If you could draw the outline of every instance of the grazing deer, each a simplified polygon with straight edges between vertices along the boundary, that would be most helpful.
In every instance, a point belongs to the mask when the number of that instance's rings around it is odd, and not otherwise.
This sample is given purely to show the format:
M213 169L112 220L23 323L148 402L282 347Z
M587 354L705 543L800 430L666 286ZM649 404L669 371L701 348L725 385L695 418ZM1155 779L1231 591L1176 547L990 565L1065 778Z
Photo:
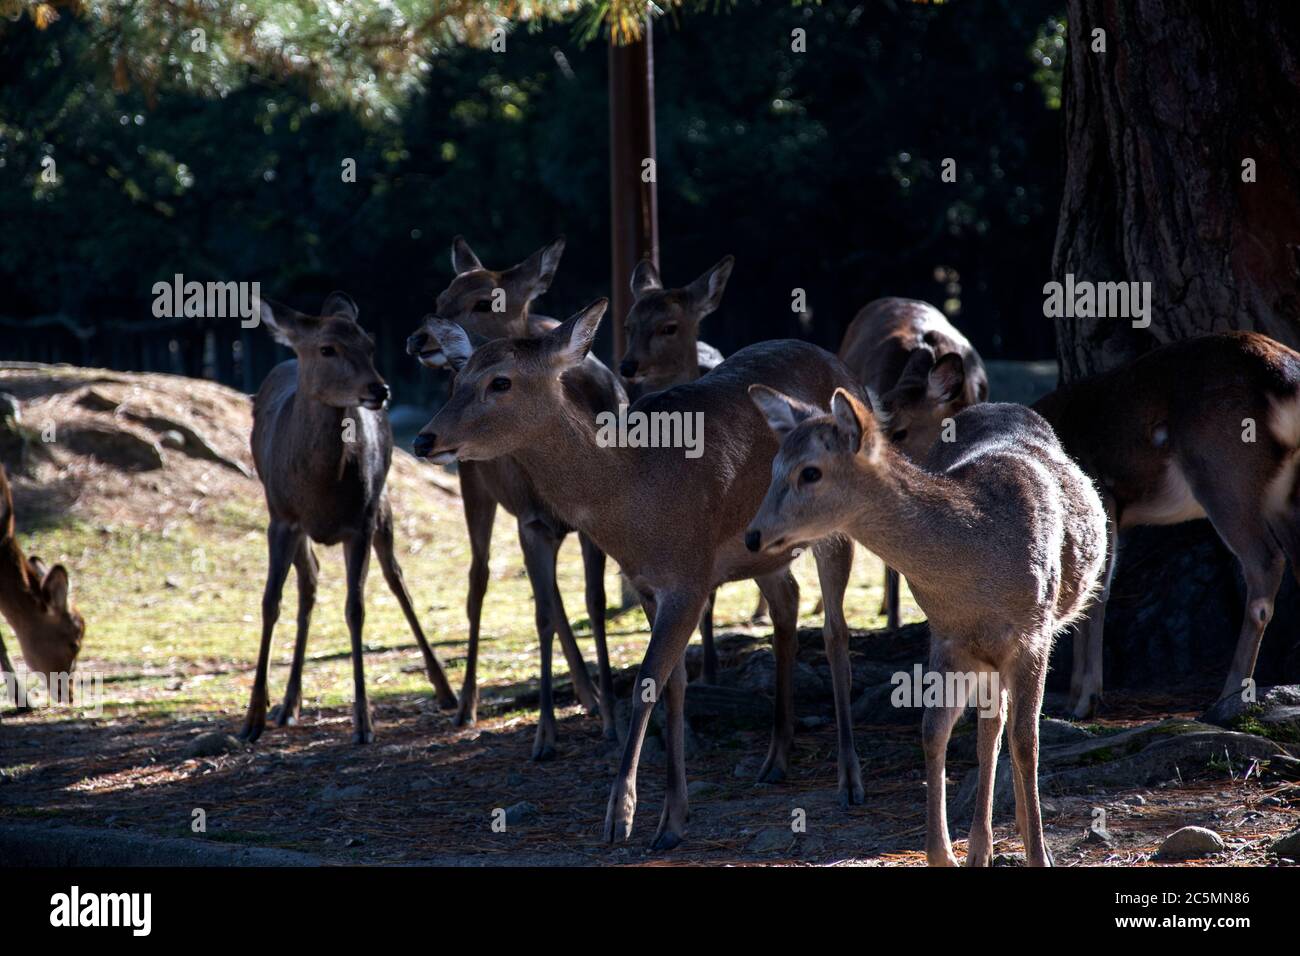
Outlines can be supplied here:
M72 672L83 641L85 629L84 621L71 602L69 576L65 567L59 563L49 569L39 558L25 556L15 536L15 518L12 494L5 469L0 465L0 611L15 633L22 656L31 672L50 675L68 674ZM0 673L15 674L14 669L0 637Z
M634 270L630 284L634 300L625 322L625 351L618 367L631 399L696 380L724 360L717 350L698 339L699 324L718 308L734 264L734 257L729 254L686 287L665 289L657 269L649 259L641 260ZM717 684L718 662L713 633L714 591L699 622L704 655L702 676L705 683ZM750 619L756 624L768 614L766 604L760 592L759 603Z
M945 399L945 408L952 415L969 405L988 400L988 378L978 352L938 309L922 301L890 297L871 301L859 311L846 330L838 354L870 394L896 403L904 398L912 399L928 388L928 371L936 360L953 354L965 370L964 386ZM910 433L914 444L926 451L937 437L942 420L909 422L901 412L892 428L904 438ZM899 574L888 565L885 570L884 605L888 628L895 629L900 625Z
M1029 865L1051 864L1043 837L1037 787L1038 727L1052 637L1082 613L1099 581L1105 558L1106 516L1093 484L1062 450L1049 425L1033 411L1018 405L975 405L955 416L955 441L937 443L921 467L888 442L868 407L845 388L834 391L830 415L800 400L757 385L749 392L783 442L772 467L771 485L746 534L746 544L757 554L779 553L836 532L847 533L905 575L932 628L928 671L952 687L954 675L973 675L996 690L996 698L978 720L979 778L966 864L991 864L993 783L1003 725L1007 722L1019 827ZM965 696L955 695L924 711L922 729L927 781L927 859L931 865L956 865L946 821L945 754L951 729L968 704Z
M599 712L605 738L616 739L613 683L605 637L604 555L584 533L579 536L586 580L586 605L597 650L600 692L594 692L583 656L572 631L557 584L556 556L570 528L538 495L526 473L508 457L492 461L462 461L458 471L472 554L467 605L469 636L466 675L456 719L458 726L475 723L478 698L476 670L482 604L487 589L491 533L498 504L515 517L534 599L541 660L540 715L532 756L536 761L555 757L556 725L553 707L551 667L552 639L558 633L579 702L591 713ZM452 245L453 283L436 298L436 314L426 317L424 326L407 340L407 352L430 368L446 368L447 358L438 341L428 330L430 321L448 319L482 340L539 334L559 323L531 314L531 303L549 288L564 248L564 239L557 239L511 269L497 272L486 269L461 236ZM595 359L580 371L580 389L592 415L627 402L615 376Z
M1240 698L1244 681L1251 677L1287 560L1300 580L1300 519L1296 491L1296 469L1300 457L1300 353L1252 331L1202 336L1160 347L1119 368L1057 389L1033 405L1055 428L1065 448L1097 482L1110 522L1111 546L1102 595L1075 639L1070 701L1075 717L1091 715L1102 694L1102 630L1119 531L1135 526L1173 524L1206 516L1241 564L1248 594L1235 652L1219 700L1226 705Z
M423 455L474 461L511 456L530 478L542 499L618 561L639 591L652 631L633 694L630 728L608 806L604 835L610 841L629 837L636 805L636 769L654 701L667 698L667 785L664 809L652 846L665 850L681 842L687 816L683 710L686 682L683 652L713 588L727 580L756 579L771 607L778 674L772 742L759 779L775 781L785 776L793 733L793 668L796 651L798 587L790 568L794 549L755 555L745 549L741 531L761 500L776 441L745 395L746 386L760 380L802 396L826 395L837 386L854 387L851 376L833 356L805 342L765 342L741 350L700 380L640 398L628 414L704 416L702 456L687 458L680 447L629 447L601 440L597 425L575 387L574 373L594 360L587 354L608 301L601 299L542 337L491 341L475 350L463 329L454 322L435 321L426 326L458 372L452 397L421 433L418 449ZM839 736L839 790L842 802L861 803L864 791L852 737L848 632L841 605L852 559L851 541L834 535L814 547L827 610L825 633Z
M264 731L267 714L267 678L272 635L279 613L283 586L291 563L296 568L299 594L296 644L284 703L274 718L279 727L297 721L301 700L301 675L319 568L310 543L343 544L347 579L346 615L354 669L354 743L368 743L374 739L364 679L363 654L364 590L372 544L382 571L416 639L441 708L455 708L457 698L419 624L394 551L392 512L384 489L392 455L392 434L386 410L390 390L373 365L374 342L357 323L358 308L348 295L336 291L326 298L319 316L308 316L266 300L261 301L261 320L278 342L291 348L297 357L274 367L254 398L251 448L270 514L268 533L269 566L262 605L262 635L254 683L241 738L252 742Z

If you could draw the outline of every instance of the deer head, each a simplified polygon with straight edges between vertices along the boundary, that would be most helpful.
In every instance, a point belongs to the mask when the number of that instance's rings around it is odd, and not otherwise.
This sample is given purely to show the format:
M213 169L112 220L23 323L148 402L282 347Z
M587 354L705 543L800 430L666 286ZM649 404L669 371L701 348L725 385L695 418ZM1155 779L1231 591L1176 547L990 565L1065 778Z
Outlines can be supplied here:
M760 509L746 530L745 543L750 551L775 551L808 544L842 527L845 511L853 508L854 489L861 471L880 466L880 447L884 440L869 407L844 389L837 389L832 398L830 414L762 385L751 385L748 392L781 443L772 465L771 482Z
M880 398L880 427L889 440L913 460L923 460L942 432L944 422L975 401L969 393L964 363L960 353L950 352L937 358L931 349L923 347L913 351L896 385Z
M390 396L389 388L374 366L375 341L357 324L358 309L352 298L341 292L333 292L326 298L319 316L309 316L265 299L261 303L261 320L276 340L294 350L299 364L298 379L300 393L313 400L330 407L345 408L360 406L374 410L382 408Z
M521 337L529 333L528 313L532 301L546 292L552 282L565 246L564 237L558 238L516 265L503 271L493 271L485 268L463 237L457 236L453 241L451 256L455 277L451 283L437 298L434 313L426 317L425 324L407 340L407 352L429 368L447 367L447 357L438 347L429 325L431 321L441 319L453 321L473 335L485 340Z
M700 322L718 308L734 264L734 257L728 255L686 287L664 290L657 270L649 260L642 260L635 269L630 283L634 301L625 323L625 351L619 366L619 374L630 383L679 381L683 369L695 370L698 361L696 347Z
M547 433L561 423L565 411L564 372L584 363L609 300L598 299L554 329L535 338L495 339L475 348L464 328L452 320L430 316L425 325L455 372L453 392L445 405L416 438L413 447L417 456L443 463L453 460L482 460L508 455L526 445L545 445Z
M20 620L12 622L24 659L31 671L48 674L72 673L84 639L85 622L71 601L69 574L61 563L49 568L37 557L28 557L27 562L28 578L35 602L27 607Z

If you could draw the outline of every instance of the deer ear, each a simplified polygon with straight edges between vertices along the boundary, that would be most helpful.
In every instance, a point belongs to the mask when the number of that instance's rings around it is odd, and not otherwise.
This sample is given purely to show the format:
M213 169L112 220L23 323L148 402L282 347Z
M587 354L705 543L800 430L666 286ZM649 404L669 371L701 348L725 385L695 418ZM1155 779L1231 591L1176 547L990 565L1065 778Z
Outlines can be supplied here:
M912 383L925 383L929 374L935 363L935 355L933 349L927 345L920 345L911 352L899 377L897 384Z
M436 339L449 365L456 371L461 370L469 360L473 352L473 346L465 330L455 322L441 317L427 316L423 328Z
M290 348L294 348L294 340L303 332L309 329L313 322L310 318L286 306L265 298L260 298L261 320L276 341Z
M955 400L962 394L965 386L965 370L961 354L950 352L938 359L930 370L927 377L927 397L937 403L946 404Z
M549 353L554 356L561 366L566 367L578 365L584 361L591 347L600 322L608 306L609 299L601 298L594 301L553 330L545 335Z
M690 285L689 292L698 304L698 313L701 318L715 311L719 306L735 261L733 256L728 255Z
M562 236L538 250L515 268L523 274L529 300L542 295L549 289L565 248L566 239Z
M354 300L344 292L336 290L330 293L324 301L321 312L321 316L345 316L354 322L358 321L359 310Z
M634 298L638 298L650 291L662 288L662 282L657 268L650 259L646 258L640 260L634 269L630 282L630 288Z
M832 398L831 409L838 429L847 440L850 451L855 454L872 445L875 434L875 422L870 409L844 388L837 388Z
M483 269L482 263L462 236L458 235L453 239L451 251L451 261L454 273L458 275L468 272Z
M45 574L41 587L46 598L55 609L65 613L68 609L69 603L70 583L67 569L62 565L56 565Z
M751 399L767 420L769 426L779 439L783 438L803 421L820 413L820 411L770 387L759 384L749 385L748 392Z

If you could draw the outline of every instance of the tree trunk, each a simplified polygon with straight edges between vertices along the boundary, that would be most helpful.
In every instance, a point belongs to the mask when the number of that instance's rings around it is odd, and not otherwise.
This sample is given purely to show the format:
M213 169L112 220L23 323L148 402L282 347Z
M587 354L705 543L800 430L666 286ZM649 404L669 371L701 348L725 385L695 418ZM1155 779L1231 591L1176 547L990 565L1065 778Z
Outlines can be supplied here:
M1300 302L1297 298L1300 232L1300 12L1290 0L1243 0L1228 4L1197 0L1068 0L1068 51L1064 94L1066 171L1053 266L1056 280L1072 272L1078 282L1150 281L1152 319L1147 329L1134 329L1129 319L1057 319L1058 351L1064 381L1113 367L1158 345L1214 331L1252 328L1294 347L1300 346ZM1243 181L1243 162L1254 159L1254 182ZM1096 28L1104 30L1105 52L1094 52Z

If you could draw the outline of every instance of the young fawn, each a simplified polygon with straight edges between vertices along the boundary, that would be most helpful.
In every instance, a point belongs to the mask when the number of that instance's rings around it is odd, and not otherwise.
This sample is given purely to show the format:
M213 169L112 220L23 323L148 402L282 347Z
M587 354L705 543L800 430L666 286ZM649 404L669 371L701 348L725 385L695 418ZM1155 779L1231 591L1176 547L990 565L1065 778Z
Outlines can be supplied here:
M721 363L722 357L713 347L699 341L698 332L701 321L718 309L734 264L734 257L728 255L687 286L666 290L655 266L648 260L642 260L634 270L630 283L634 301L625 322L625 352L619 364L619 371L632 399L694 380ZM702 678L709 685L717 682L718 661L713 634L714 591L710 597L699 624L704 655ZM760 591L759 604L750 620L755 624L767 615L767 608Z
M392 511L384 489L392 455L392 437L386 409L390 390L373 365L374 342L357 323L357 306L347 295L335 291L325 301L319 316L309 316L262 299L261 320L277 341L291 348L297 357L274 367L254 398L251 447L269 510L268 541L269 565L262 605L262 634L254 684L241 738L253 742L264 731L267 714L267 676L272 635L279 613L282 590L291 563L296 568L299 600L295 649L284 703L274 718L279 727L295 721L300 711L302 669L317 582L318 563L309 542L343 545L347 578L346 619L350 634L354 674L354 743L374 740L363 669L364 588L372 544L383 573L419 645L441 707L456 707L456 697L438 660L426 639L414 610L394 551Z
M71 602L68 571L60 563L49 569L38 557L26 557L16 539L13 498L5 469L0 465L0 611L15 633L22 656L31 672L52 675L72 673L83 641L85 629L84 621ZM14 669L0 637L0 673L15 674Z
M1234 655L1219 700L1231 711L1252 673L1288 558L1300 579L1300 516L1296 493L1296 469L1300 447L1300 354L1258 333L1236 332L1195 338L1163 346L1115 370L1058 389L1033 405L1056 429L1065 448L1097 482L1110 520L1111 546L1102 595L1075 639L1070 705L1077 718L1091 714L1102 694L1102 631L1119 530L1136 526L1172 524L1206 516L1240 563L1246 583L1246 604Z
M942 396L951 415L969 405L988 400L988 380L980 356L966 338L933 306L918 300L890 297L871 301L859 311L846 330L838 355L872 396L896 399L924 396L929 388L928 373L936 358L954 355L965 370L964 383L954 393ZM899 574L893 568L885 567L884 611L889 629L896 629L900 624ZM911 432L914 443L927 450L938 436L938 423L931 430L926 422L918 421L915 426L900 420L892 428L904 436Z
M604 555L585 534L579 534L585 573L586 606L597 650L600 693L594 692L583 656L573 634L556 581L556 554L571 529L538 495L526 473L509 457L488 461L462 461L458 473L472 553L467 604L469 639L466 672L456 724L473 724L478 700L476 669L482 604L488 584L491 534L498 504L515 518L534 598L541 659L540 716L532 757L538 761L555 757L556 727L553 705L551 666L552 639L558 633L578 699L591 714L599 711L605 736L615 740L613 685L605 638ZM446 354L428 328L431 321L450 320L480 339L536 335L558 323L531 315L531 303L549 288L565 244L561 237L512 268L498 273L485 268L461 236L452 246L453 282L436 300L436 314L426 317L424 326L407 340L407 351L430 368L446 367ZM627 400L610 370L594 360L580 371L582 393L590 414L613 409Z
M1037 787L1038 725L1052 637L1081 614L1098 584L1105 557L1105 513L1091 482L1061 449L1049 425L1033 411L1016 405L982 404L968 408L955 417L955 440L937 442L921 466L889 444L868 407L846 389L835 390L829 415L803 401L757 385L749 392L783 442L772 468L771 485L746 534L746 544L757 554L778 553L836 532L847 533L904 574L932 629L928 671L939 676L975 675L996 689L996 705L978 719L979 778L967 865L989 865L992 854L992 792L1003 724L1008 726L1019 828L1030 865L1050 865L1042 832ZM956 865L946 821L945 752L951 729L967 705L967 699L948 699L924 712L922 726L927 782L927 858L931 865Z
M635 683L630 728L606 815L605 836L610 841L629 837L636 805L636 770L652 708L661 696L667 700L667 784L664 811L652 846L668 849L682 840L687 816L683 710L686 682L683 653L712 589L725 580L757 579L771 607L778 674L773 736L760 779L777 781L785 776L793 733L793 688L798 588L790 569L794 549L753 554L745 549L741 531L761 500L776 443L761 416L745 398L747 385L761 380L808 399L854 383L847 370L831 355L803 341L766 342L741 350L700 380L641 398L630 410L651 415L703 414L703 455L689 459L679 447L625 447L601 441L589 408L583 404L574 373L594 360L587 354L607 302L601 299L542 337L491 341L476 349L458 324L439 320L429 327L458 371L453 396L421 433L421 453L475 461L511 455L560 517L585 532L623 567L640 594L653 631ZM839 788L842 802L862 802L863 788L851 733L848 632L841 605L852 559L851 541L834 535L814 547L827 610L825 633L839 735Z

